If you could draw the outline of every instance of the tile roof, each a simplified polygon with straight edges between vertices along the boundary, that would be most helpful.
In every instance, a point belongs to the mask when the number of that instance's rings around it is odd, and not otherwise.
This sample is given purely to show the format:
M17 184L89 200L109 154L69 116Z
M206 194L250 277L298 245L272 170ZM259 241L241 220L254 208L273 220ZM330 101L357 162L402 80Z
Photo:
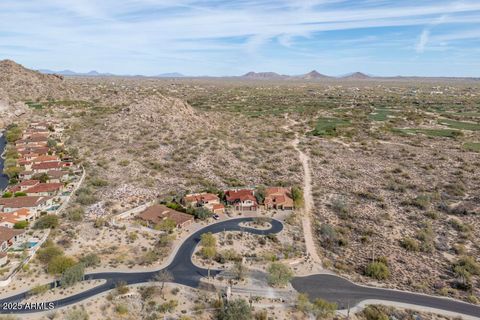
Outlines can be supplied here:
M153 205L138 215L137 217L141 219L152 223L157 224L167 218L174 220L177 226L181 225L188 221L193 221L193 216L188 214L173 210L163 205Z
M64 163L59 161L55 162L44 162L33 164L32 167L33 170L52 169L62 168L64 165Z
M28 208L35 207L45 202L50 199L52 198L50 197L36 196L21 196L23 197L5 198L0 198L0 205L3 205L4 207L11 208Z
M14 237L18 235L22 234L25 232L23 230L7 228L7 227L0 226L0 240L1 242L5 241L9 241Z
M63 186L63 183L40 183L24 191L24 192L29 193L35 193L48 192L52 192L60 190Z

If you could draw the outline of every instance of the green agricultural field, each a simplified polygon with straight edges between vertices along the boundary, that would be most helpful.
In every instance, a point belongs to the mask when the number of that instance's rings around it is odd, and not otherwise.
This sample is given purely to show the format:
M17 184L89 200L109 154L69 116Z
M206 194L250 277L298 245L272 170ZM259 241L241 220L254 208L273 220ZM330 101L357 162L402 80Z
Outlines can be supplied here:
M312 134L316 136L336 136L337 134L337 128L340 127L350 126L350 121L336 118L319 118L317 121L316 128L313 130Z
M480 130L480 125L479 123L465 122L458 121L446 119L443 119L439 120L440 125L441 124L446 125L454 129L465 130L477 131Z
M475 152L480 152L480 142L468 142L463 145L463 147L467 150Z
M394 128L393 127L392 132L397 133L403 135L408 135L423 134L429 137L441 137L454 138L458 137L462 135L462 132L458 130L446 129L426 129L414 128L402 129L398 128Z

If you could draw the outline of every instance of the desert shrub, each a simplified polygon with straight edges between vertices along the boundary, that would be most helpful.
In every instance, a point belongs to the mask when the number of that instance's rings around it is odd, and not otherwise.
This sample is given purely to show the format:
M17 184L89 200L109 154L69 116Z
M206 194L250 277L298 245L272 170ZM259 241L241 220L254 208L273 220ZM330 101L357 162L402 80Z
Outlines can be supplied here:
M388 266L383 262L376 261L378 262L373 262L369 264L368 264L366 269L365 274L370 277L379 280L383 280L387 279L390 275L390 272Z
M89 318L88 312L86 310L82 309L73 309L69 311L68 311L64 319L67 320L88 320Z
M318 318L323 318L330 317L334 315L337 309L337 304L332 302L329 302L323 299L318 298L314 301L313 306L313 312L316 316Z
M334 227L328 224L322 224L319 231L320 233L320 240L322 245L325 249L332 250L339 244L339 239L340 237Z
M128 310L129 312L127 305L123 304L116 304L115 307L115 312L116 312L121 315L125 315L128 314Z
M410 251L415 252L419 251L419 246L418 242L411 238L407 237L401 240L401 246L407 250Z
M236 300L229 301L225 307L220 309L219 313L217 315L217 320L250 320L253 318L252 314L252 310L248 303L243 299L234 299Z
M69 220L79 222L77 221L82 221L84 216L84 211L82 207L78 206L71 208L67 211L67 217Z
M343 219L347 219L350 218L350 211L347 203L344 197L337 197L332 201L331 206L332 210L337 214L339 218Z
M48 273L53 274L61 274L67 270L69 268L75 265L76 262L73 258L61 255L56 255L58 256L53 257L48 264L47 269Z
M63 251L61 248L50 243L48 243L47 246L40 248L37 252L36 256L38 260L45 264L48 264L54 257L63 255Z
M383 311L381 307L369 305L361 313L366 320L389 320L389 318L387 314Z
M97 254L94 253L90 253L80 258L79 260L85 267L89 267L96 266L100 264L100 259Z
M169 300L169 301L159 305L157 310L162 313L171 312L173 312L178 305L178 301L176 300Z
M50 289L50 285L48 284L44 285L37 285L30 289L29 294L36 295L42 294L46 292Z
M59 224L59 220L57 216L55 215L46 215L41 217L36 221L36 222L34 226L35 229L39 229L56 228Z
M293 273L289 267L281 263L275 262L274 262L270 264L270 265L267 269L268 274L267 279L269 285L276 287L282 287L286 286L293 276Z
M81 263L77 263L77 264L70 267L64 271L62 275L60 280L61 286L66 287L67 287L71 286L80 281L83 280L85 268L83 264Z
M459 267L463 268L471 274L476 275L480 275L480 265L473 257L469 256L463 256L454 263L453 267Z

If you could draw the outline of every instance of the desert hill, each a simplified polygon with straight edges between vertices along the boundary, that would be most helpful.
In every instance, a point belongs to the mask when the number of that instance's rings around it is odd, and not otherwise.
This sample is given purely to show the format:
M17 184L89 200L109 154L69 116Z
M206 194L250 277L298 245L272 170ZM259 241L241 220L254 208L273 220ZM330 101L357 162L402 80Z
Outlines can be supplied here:
M0 86L3 90L3 94L7 98L13 101L32 100L42 97L54 96L58 94L61 89L64 82L63 77L56 75L48 75L28 69L17 63L11 60L2 60L0 63Z
M354 73L347 75L341 78L346 79L353 79L357 80L366 79L372 78L366 74L365 74L361 72L354 72Z
M329 76L322 74L315 70L312 71L306 74L299 76L299 78L307 80L319 79L330 78Z

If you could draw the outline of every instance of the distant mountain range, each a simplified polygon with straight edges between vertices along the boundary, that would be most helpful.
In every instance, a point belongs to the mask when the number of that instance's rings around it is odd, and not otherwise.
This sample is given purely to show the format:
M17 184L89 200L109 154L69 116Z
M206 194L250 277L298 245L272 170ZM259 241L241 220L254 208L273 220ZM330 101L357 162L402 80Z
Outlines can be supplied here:
M344 76L336 77L328 76L317 71L315 70L305 74L292 76L288 75L283 75L273 72L254 72L252 71L240 76L241 78L254 79L283 79L287 80L292 79L290 80L299 79L308 80L329 79L333 79L337 78L344 79L352 79L356 80L361 79L368 79L373 77L366 74L359 72L355 72Z
M203 76L199 77L195 76L190 78L227 78L251 80L308 80L312 81L319 80L337 79L342 80L368 80L372 79L387 80L454 80L479 80L479 78L457 77L428 77L406 76L399 76L383 77L375 76L359 72L355 72L340 76L330 76L320 73L313 69L312 71L305 74L297 75L286 75L273 72L256 72L252 71L240 76L229 76L219 77ZM131 77L170 78L183 78L190 77L177 72L159 74L154 76L136 75L121 75L109 73L101 73L93 70L89 72L81 73L69 70L55 71L46 69L42 69L38 72L45 74L54 74L64 76L109 77Z
M71 70L65 70L57 71L46 69L40 69L39 72L45 74L55 74L65 76L75 76L98 77L112 77L116 76L121 77L146 77L142 75L120 75L109 73L101 73L97 71L93 70L85 73L76 72ZM175 73L166 73L153 76L151 77L168 78L175 78L186 77L183 74L174 72Z

